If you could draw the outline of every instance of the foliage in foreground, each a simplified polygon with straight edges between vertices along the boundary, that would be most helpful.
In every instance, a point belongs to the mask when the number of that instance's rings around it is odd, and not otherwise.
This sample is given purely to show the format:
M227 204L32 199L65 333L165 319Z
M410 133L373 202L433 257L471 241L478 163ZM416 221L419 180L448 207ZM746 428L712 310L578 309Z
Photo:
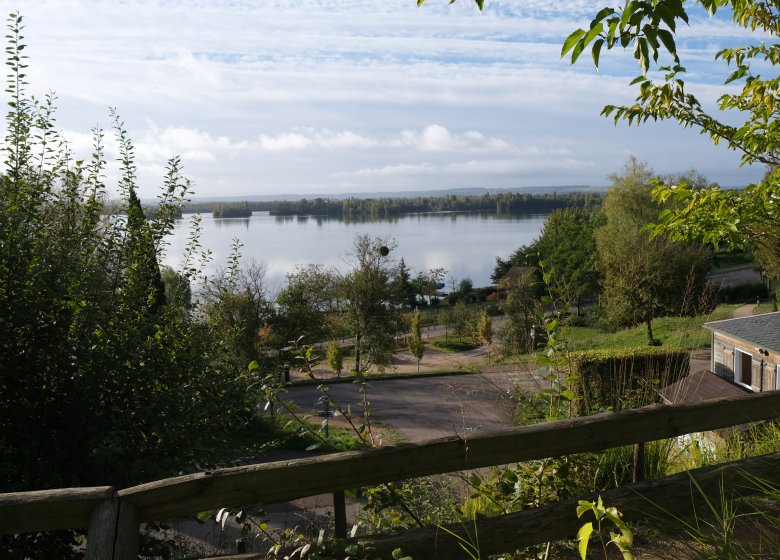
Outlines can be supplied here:
M121 156L118 190L122 198L121 213L106 218L99 214L109 189L104 182L103 132L96 129L94 151L89 162L73 161L66 145L55 129L53 96L41 102L26 93L26 59L21 41L22 17L10 16L7 132L4 149L4 173L0 180L0 348L0 465L0 490L19 490L103 484L123 485L157 476L158 469L174 468L196 458L202 446L245 415L247 405L243 380L218 364L209 328L187 312L187 297L180 284L164 284L157 258L189 189L176 158L169 161L154 219L144 217L136 191L134 148L117 116L113 120ZM198 247L192 244L182 274L188 283L198 271ZM185 439L191 446L177 445Z

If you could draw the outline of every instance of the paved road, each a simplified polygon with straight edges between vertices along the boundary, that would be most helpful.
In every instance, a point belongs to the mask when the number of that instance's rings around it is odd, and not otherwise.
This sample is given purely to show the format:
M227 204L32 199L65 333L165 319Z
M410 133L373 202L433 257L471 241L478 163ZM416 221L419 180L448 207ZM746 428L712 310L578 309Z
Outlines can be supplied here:
M724 287L735 286L744 284L759 283L762 281L760 274L755 270L753 264L741 266L713 271L707 274L707 281L719 287Z
M369 384L367 393L372 419L391 427L409 441L429 439L455 434L465 434L477 431L488 431L512 425L515 399L514 386L519 383L534 391L539 391L539 381L526 370L518 369L514 371L450 376L431 376L412 379L378 380ZM363 413L363 395L359 391L360 384L330 384L330 396L344 411L349 405L355 417ZM290 389L284 399L294 401L301 411L314 411L318 409L317 401L322 395L315 386L298 386Z

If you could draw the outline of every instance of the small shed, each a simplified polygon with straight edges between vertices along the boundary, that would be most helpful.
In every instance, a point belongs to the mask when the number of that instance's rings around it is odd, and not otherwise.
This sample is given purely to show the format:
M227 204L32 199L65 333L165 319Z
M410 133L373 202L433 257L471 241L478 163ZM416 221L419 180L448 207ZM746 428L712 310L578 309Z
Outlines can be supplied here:
M691 404L716 398L723 398L743 396L750 390L708 370L700 370L690 374L686 377L657 391L665 404ZM731 427L698 434L690 434L678 437L681 447L694 443L698 446L702 446L712 449L713 445L728 439L737 428Z
M780 312L762 314L705 323L704 327L712 331L710 370L720 377L748 390L758 392L780 389Z
M747 389L732 382L707 370L702 370L691 373L686 377L659 390L658 392L665 404L691 404L706 400L723 397L733 397L742 396L749 392Z

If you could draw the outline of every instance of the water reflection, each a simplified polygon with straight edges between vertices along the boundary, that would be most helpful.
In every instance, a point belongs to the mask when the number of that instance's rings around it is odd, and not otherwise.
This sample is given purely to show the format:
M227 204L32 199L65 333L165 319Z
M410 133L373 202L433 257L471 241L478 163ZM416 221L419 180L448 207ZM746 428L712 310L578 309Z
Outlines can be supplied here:
M445 212L409 214L382 220L376 219L345 220L323 215L291 216L272 216L267 212L255 212L251 218L232 218L218 219L202 216L201 246L212 251L213 256L208 273L225 264L233 240L238 239L242 244L242 257L245 262L253 259L266 265L268 281L279 286L284 283L286 274L293 271L295 265L314 263L339 269L344 268L343 256L349 252L355 235L362 234L395 238L398 245L391 256L398 260L403 257L406 264L416 272L443 266L456 281L469 277L476 286L489 284L496 257L506 258L521 245L530 243L538 236L546 215L499 215L483 212ZM167 253L166 264L177 266L184 253L192 216L187 215L177 221Z
M229 227L244 226L245 229L248 229L250 224L251 218L212 218L214 224L216 228Z

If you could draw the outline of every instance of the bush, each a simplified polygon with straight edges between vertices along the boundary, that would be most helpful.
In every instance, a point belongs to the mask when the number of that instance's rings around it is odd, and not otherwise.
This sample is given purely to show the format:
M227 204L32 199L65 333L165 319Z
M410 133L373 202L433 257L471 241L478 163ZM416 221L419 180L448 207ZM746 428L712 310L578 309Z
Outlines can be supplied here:
M231 369L219 361L219 336L200 320L201 314L187 309L189 284L197 274L196 242L190 248L188 263L181 273L160 272L159 251L188 192L190 183L181 176L179 159L170 159L155 217L147 220L136 192L134 149L118 117L113 119L120 152L120 181L117 189L123 196L119 213L104 217L106 162L101 148L102 132L96 132L94 155L86 163L73 161L54 128L52 97L40 102L25 92L21 17L11 15L7 47L11 104L7 117L4 171L0 181L0 355L0 491L20 491L69 486L128 485L175 472L251 413L253 403L246 389L251 380L241 373L247 368Z
M720 301L724 303L736 303L740 302L751 303L758 298L765 299L769 296L768 288L762 283L751 283L749 284L742 284L734 286L725 286L720 289L718 295Z
M597 308L593 307L594 308L582 309L579 314L569 316L567 320L567 325L574 327L597 327L600 323L601 318Z
M588 415L603 409L618 410L647 405L656 401L656 390L681 379L687 375L689 370L689 354L683 350L662 349L657 347L641 347L634 349L580 352L572 353L570 357L572 370L578 381L573 388L578 394L578 411L580 415Z

